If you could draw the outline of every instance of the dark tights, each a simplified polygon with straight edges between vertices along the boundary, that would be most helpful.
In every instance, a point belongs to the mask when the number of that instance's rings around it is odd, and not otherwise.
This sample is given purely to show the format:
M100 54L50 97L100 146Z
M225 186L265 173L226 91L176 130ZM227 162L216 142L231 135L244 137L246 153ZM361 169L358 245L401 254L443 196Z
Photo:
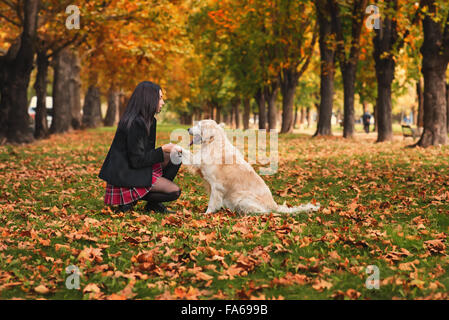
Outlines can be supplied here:
M170 160L163 169L163 176L158 178L156 183L152 185L150 192L141 199L151 202L158 202L156 203L164 202L173 201L179 198L181 190L173 181L181 165L175 165Z

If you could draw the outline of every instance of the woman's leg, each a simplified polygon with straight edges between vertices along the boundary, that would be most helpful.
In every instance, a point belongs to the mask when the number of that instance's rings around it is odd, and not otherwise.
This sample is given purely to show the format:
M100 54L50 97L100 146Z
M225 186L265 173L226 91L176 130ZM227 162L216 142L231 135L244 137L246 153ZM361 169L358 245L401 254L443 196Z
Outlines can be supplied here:
M163 173L162 177L163 177L170 180L171 181L173 181L176 176L181 165L182 164L175 165L177 164L173 164L170 160L165 167L163 169Z
M164 177L159 177L156 183L152 185L150 192L145 195L142 199L147 201L156 203L163 202L173 201L179 198L181 193L181 189L174 183L168 179Z

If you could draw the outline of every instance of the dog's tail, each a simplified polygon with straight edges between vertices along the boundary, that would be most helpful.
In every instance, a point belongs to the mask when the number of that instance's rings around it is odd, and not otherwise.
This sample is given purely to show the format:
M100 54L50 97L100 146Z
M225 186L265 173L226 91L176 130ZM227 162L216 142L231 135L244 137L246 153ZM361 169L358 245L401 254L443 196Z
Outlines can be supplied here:
M288 207L285 203L277 206L277 210L275 211L282 213L304 213L318 211L320 207L320 204L318 203L315 205L311 203L303 204L299 206L292 207Z

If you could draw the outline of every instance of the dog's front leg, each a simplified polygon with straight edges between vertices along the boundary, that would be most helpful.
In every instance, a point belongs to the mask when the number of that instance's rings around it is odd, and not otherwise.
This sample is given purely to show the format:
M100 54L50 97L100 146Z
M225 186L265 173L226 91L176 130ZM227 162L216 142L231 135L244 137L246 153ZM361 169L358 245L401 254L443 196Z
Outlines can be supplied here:
M195 168L199 168L201 164L201 159L200 154L196 153L196 154L191 153L190 151L183 148L180 149L182 149L181 154L182 163L185 165L190 165L194 167Z
M223 198L221 193L215 189L211 189L211 192L208 207L206 213L206 214L213 213L221 208L223 204Z

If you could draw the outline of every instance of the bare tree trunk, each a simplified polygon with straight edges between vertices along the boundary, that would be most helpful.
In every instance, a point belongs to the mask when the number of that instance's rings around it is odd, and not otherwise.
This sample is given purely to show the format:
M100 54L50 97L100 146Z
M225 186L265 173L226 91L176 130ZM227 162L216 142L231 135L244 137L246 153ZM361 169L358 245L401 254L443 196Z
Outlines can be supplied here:
M378 130L378 110L377 103L376 105L375 103L373 108L374 108L373 112L374 118L374 125L373 132L377 132Z
M217 103L216 110L216 122L219 123L221 122L221 105L220 107Z
M70 129L72 117L71 112L71 103L69 87L70 87L71 67L71 54L69 49L65 48L56 54L53 59L54 78L53 87L53 111L52 122L50 130L51 133L61 133L66 132Z
M335 30L337 43L337 50L336 54L340 64L340 67L343 79L344 95L344 114L343 125L344 123L343 134L343 138L351 138L354 134L354 100L357 63L359 59L360 49L360 38L362 29L364 26L364 22L365 11L367 4L367 0L351 1L352 12L351 25L351 43L348 56L347 49L345 46L345 38L343 28L342 18L340 16L340 5L334 0L329 0L328 3L329 7L328 8L332 16L333 29Z
M227 113L226 112L223 116L223 122L228 125L229 125L229 114Z
M255 99L258 105L259 109L259 129L266 129L267 115L265 97L264 93L262 88L259 88L256 93L255 95Z
M306 113L305 112L305 108L302 107L300 110L300 125L303 125L305 122Z
M93 83L89 87L85 97L83 109L83 117L82 119L83 127L89 128L93 128L98 127L101 123L101 105L100 92L98 88Z
M306 109L306 115L307 123L307 127L308 129L311 125L311 109L309 105Z
M118 114L119 98L119 94L116 89L114 84L111 84L111 85L108 91L108 106L106 114L104 121L104 125L109 127L114 126L118 123Z
M282 112L282 116L281 133L288 133L292 132L293 128L293 112L294 98L299 76L299 75L295 67L295 70L290 69L286 69L282 70L282 75L280 83L280 86L282 94L282 105L283 107Z
M318 121L317 130L313 136L321 136L332 135L331 125L333 104L334 86L334 58L335 52L329 42L330 38L333 34L332 27L332 22L326 5L324 1L316 1L317 13L319 25L319 43L321 59L320 103L318 111Z
M71 71L69 83L70 100L71 118L71 122L72 128L77 129L81 128L82 115L81 114L81 80L80 75L81 69L80 60L77 52L71 52Z
M279 90L279 84L278 80L274 80L270 86L265 87L265 100L267 101L268 105L268 129L271 130L275 130L277 126L277 112L276 101Z
M39 0L28 0L23 3L23 31L17 42L11 46L6 56L2 57L0 65L3 69L0 74L2 85L1 90L0 113L0 143L7 141L15 143L28 143L34 140L33 134L29 127L28 102L27 93L30 77L33 67L33 63L35 51L35 41L39 8Z
M47 86L47 78L49 63L47 52L44 50L37 53L37 72L34 87L36 93L37 101L36 109L35 114L35 129L34 136L36 139L40 139L48 137L49 133L47 118L46 98Z
M293 128L295 129L297 128L298 114L298 107L296 104L295 108L294 117Z
M391 91L391 84L394 79L395 65L394 57L391 53L396 43L398 36L397 32L396 21L387 15L383 20L379 29L375 31L375 36L373 39L374 49L373 56L375 61L375 65L377 82L377 111L378 133L377 142L389 141L393 139L392 120ZM397 10L397 0L394 0L389 3L392 9Z
M240 128L240 114L239 109L241 101L239 97L234 97L232 102L231 103L232 105L235 122L235 128L238 129Z
M243 101L244 108L243 119L243 124L244 130L250 129L249 128L250 108L250 98L245 98Z
M447 132L447 118L446 85L445 81L446 77L446 72L449 59L449 48L443 46L445 45L442 29L441 22L434 21L431 15L436 12L436 6L434 1L428 1L427 5L428 9L428 13L423 20L424 40L421 49L422 57L422 71L424 78L424 129L421 138L416 145L423 147L427 147L433 145L444 145L448 143ZM445 31L449 32L446 26Z
M423 85L423 81L421 77L419 80L416 84L418 101L418 120L417 124L418 128L423 128L424 126L424 102Z
M127 106L128 100L128 99L123 91L120 91L119 96L119 120L125 111Z
M355 77L356 69L355 65L348 64L344 70L342 70L344 87L344 105L343 126L344 124L343 133L343 137L348 138L353 137L354 133L354 104L355 82Z
M213 119L211 120L215 119L214 116L214 106L212 102L209 102L209 105L210 115L209 119Z
M447 83L446 86L446 98L447 114L446 120L447 122L447 132L449 132L449 83Z

